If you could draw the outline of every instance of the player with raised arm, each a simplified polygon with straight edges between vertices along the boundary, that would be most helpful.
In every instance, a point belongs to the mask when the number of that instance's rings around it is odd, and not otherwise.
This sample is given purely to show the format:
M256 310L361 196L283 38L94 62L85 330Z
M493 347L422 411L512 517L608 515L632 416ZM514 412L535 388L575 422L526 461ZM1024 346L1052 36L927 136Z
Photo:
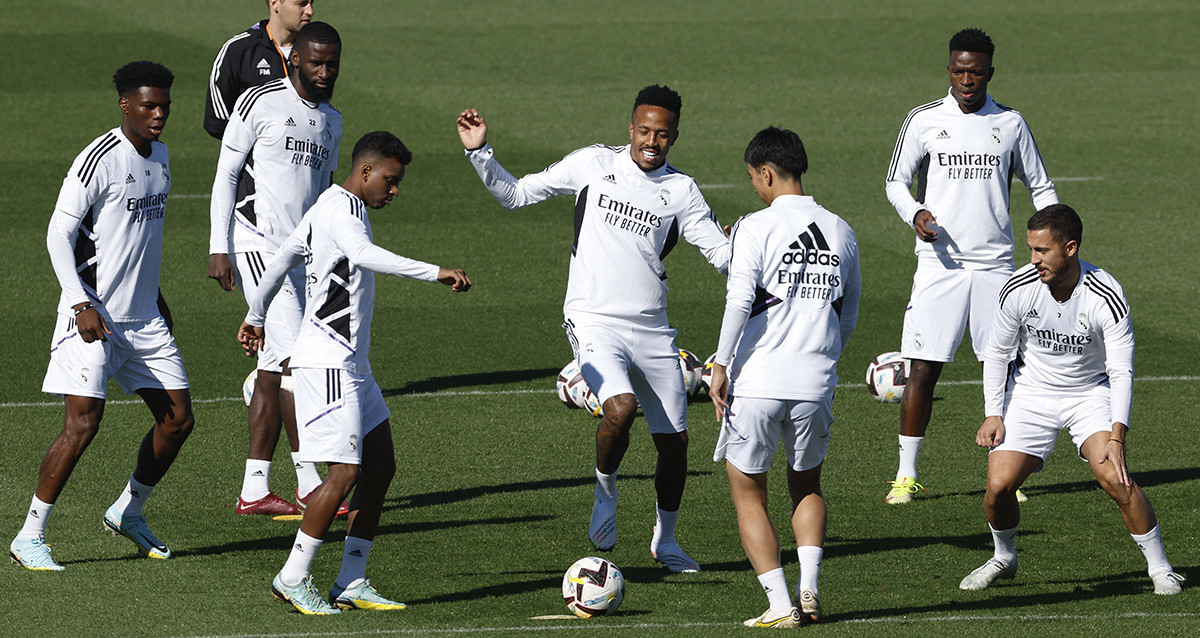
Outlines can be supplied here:
M901 354L912 362L900 409L899 466L885 503L907 503L924 487L918 483L917 461L932 412L934 389L945 363L952 361L968 322L975 354L981 359L998 292L1013 270L1014 231L1009 213L1011 177L1015 175L1027 186L1036 210L1059 201L1030 130L1019 112L995 102L986 90L994 74L992 40L979 29L964 29L951 37L948 69L951 86L946 97L910 110L901 129L887 174L886 193L902 220L915 230L917 264L910 300L904 316ZM916 198L910 190L915 180L918 185Z
M990 448L985 506L995 548L993 557L962 580L961 590L984 589L998 579L1012 579L1017 572L1016 535L1021 513L1015 492L1033 472L1040 470L1054 447L1060 431L1066 429L1105 492L1117 503L1129 532L1144 555L1156 594L1180 594L1183 577L1173 572L1165 554L1155 513L1147 496L1128 473L1126 456L1133 390L1134 337L1129 307L1120 285L1109 273L1078 258L1083 226L1074 209L1058 203L1035 213L1026 224L1031 263L1017 271L1003 287L984 357L985 420L975 437L978 445Z
M373 244L367 208L379 209L391 202L413 156L403 143L390 133L379 131L364 135L354 147L350 174L341 186L334 185L324 192L291 235L286 238L265 271L237 337L251 355L262 343L264 330L274 329L265 318L290 272L308 261L308 293L311 298L297 339L291 367L296 380L296 413L302 424L300 458L307 462L328 462L330 472L311 496L289 558L272 583L272 593L304 614L331 614L343 609L396 610L406 605L382 597L365 577L366 563L376 534L386 492L396 470L388 407L372 375L368 357L374 302L374 272L443 283L458 293L469 289L472 281L459 269L449 269L399 256ZM355 486L340 572L326 604L312 583L311 566L340 504Z
M456 123L467 156L486 187L503 207L513 209L563 195L575 195L575 229L564 310L564 327L586 381L604 406L596 436L596 489L589 529L589 540L601 551L611 550L616 544L617 471L627 448L639 401L658 452L655 486L657 494L656 521L650 547L653 558L675 572L697 572L700 566L679 548L674 534L687 472L686 394L680 369L680 360L666 313L667 274L662 262L681 237L694 245L717 270L725 274L730 256L728 241L694 180L667 163L668 152L679 136L680 96L668 87L655 85L644 88L636 97L629 124L630 145L615 147L599 144L576 150L543 171L516 179L498 163L487 140L487 124L476 109L463 110Z
M267 261L322 192L332 183L342 131L342 115L329 104L340 69L341 41L336 29L324 22L312 22L300 29L291 52L294 73L249 90L240 96L225 130L212 191L209 275L228 291L240 286L247 300L254 296ZM314 466L297 459L298 444L290 376L285 369L303 313L303 267L291 273L268 317L268 340L258 352L256 383L248 414L249 446L242 487L234 510L239 514L296 515L321 480ZM274 494L269 487L271 460L280 435L281 424L286 428L297 478L296 505Z
M800 178L809 165L801 138L791 131L770 127L757 133L743 154L753 189L769 207L744 216L733 228L725 310L714 364L710 394L722 426L713 461L725 460L743 546L767 596L770 608L743 624L753 627L790 627L819 620L822 616L817 584L827 520L826 504L819 482L829 440L837 362L856 325L861 285L857 243L850 225L805 195ZM788 486L792 501L791 519L800 567L794 599L790 596L780 558L779 538L767 512L767 473L781 441L788 461Z
M226 41L215 58L210 75L204 115L204 129L219 141L222 137L237 98L248 89L290 75L289 60L296 34L313 19L314 0L266 0L269 17L256 23L249 28Z
M45 240L61 292L43 391L65 397L65 424L41 462L35 493L23 526L9 547L12 559L30 570L63 571L44 542L48 517L78 461L98 431L104 412L108 380L114 377L125 392L138 394L150 409L154 422L137 451L135 469L119 498L103 515L103 525L114 534L126 535L148 557L167 560L173 552L151 532L142 513L146 500L170 467L194 425L186 374L171 332L170 314L159 288L164 218L171 181L167 146L159 140L170 113L173 73L154 62L132 62L120 68L113 77L122 113L121 125L101 135L77 156L63 182Z

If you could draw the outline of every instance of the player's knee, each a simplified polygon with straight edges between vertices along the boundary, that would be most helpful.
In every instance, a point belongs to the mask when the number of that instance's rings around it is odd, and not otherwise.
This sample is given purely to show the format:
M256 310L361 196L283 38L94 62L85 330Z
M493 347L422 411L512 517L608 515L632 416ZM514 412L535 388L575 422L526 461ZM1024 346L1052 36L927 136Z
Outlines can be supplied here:
M1020 486L1008 476L989 476L986 487L986 494L988 498L997 499L1004 499L1014 497L1017 490Z
M637 403L635 398L631 395L619 395L609 398L604 404L604 418L610 423L624 430L628 430L631 426L637 411Z

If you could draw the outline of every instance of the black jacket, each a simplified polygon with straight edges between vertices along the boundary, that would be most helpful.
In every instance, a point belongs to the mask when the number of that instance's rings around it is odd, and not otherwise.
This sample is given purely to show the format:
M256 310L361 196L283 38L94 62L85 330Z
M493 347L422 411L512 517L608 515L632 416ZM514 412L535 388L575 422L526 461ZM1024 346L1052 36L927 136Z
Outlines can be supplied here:
M236 100L245 90L287 75L288 71L282 54L268 35L266 27L267 20L263 20L241 33L231 38L223 45L214 62L210 76L204 116L204 129L218 140L222 138L229 116Z

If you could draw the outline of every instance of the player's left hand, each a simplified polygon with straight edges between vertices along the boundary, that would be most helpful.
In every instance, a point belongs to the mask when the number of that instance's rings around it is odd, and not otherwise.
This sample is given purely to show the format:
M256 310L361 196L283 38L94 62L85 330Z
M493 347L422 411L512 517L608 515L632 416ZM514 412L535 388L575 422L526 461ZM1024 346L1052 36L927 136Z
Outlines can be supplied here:
M726 367L718 364L713 364L713 372L708 393L714 405L716 417L720 421L724 420L725 413L729 406L728 400L729 380L727 374Z
M454 292L465 292L469 290L472 284L468 276L460 269L450 269L441 267L439 271L438 280L442 284L450 286Z
M260 326L253 326L243 321L237 333L237 338L244 350L247 356L254 356L260 347L264 337L264 329Z

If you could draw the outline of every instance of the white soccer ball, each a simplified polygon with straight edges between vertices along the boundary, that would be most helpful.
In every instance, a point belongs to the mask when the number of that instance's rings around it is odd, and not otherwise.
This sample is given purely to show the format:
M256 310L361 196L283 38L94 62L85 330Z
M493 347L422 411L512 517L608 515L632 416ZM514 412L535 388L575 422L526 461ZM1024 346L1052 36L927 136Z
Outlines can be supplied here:
M603 417L603 407L596 394L584 385L584 392L582 396L583 403L582 407L594 416L598 418Z
M684 349L679 349L679 356L681 360L681 371L688 396L693 396L699 391L701 384L701 376L703 364L698 357L689 351Z
M571 387L573 383L581 383L583 378L575 359L567 364L557 376L556 387L557 394L560 401L569 408L576 409L580 407L576 404L571 392Z
M250 406L255 386L257 372L257 369L251 371L244 381L242 388L242 393L245 404L248 408Z
M713 366L715 361L716 353L712 353L703 363L703 366L701 372L701 386L706 393L711 389L711 382L713 371Z
M596 557L587 557L575 562L564 575L562 586L562 594L569 610L577 616L584 618L613 614L619 607L623 599L625 583L624 577L616 565L605 559Z
M904 358L897 352L888 352L880 355L871 362L867 369L866 378L867 388L874 398L882 403L896 403L901 401L910 371L910 361Z

